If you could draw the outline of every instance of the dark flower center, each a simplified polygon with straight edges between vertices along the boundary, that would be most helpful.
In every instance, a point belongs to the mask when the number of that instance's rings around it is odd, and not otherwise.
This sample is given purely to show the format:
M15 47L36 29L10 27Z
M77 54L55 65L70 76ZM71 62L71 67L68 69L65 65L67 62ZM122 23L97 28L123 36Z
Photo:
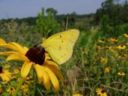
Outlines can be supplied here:
M0 68L0 73L4 72L1 70L3 69L1 65Z
M105 91L106 90L102 89L101 93L105 93Z
M38 45L36 45L34 46L27 51L26 56L29 60L37 64L43 65L42 64L44 63L45 57L45 52L44 48Z

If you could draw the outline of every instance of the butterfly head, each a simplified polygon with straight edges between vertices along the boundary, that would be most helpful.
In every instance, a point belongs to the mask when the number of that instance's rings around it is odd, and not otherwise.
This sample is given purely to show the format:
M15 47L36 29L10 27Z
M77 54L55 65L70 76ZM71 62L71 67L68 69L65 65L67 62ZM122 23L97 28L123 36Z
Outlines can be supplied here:
M37 64L43 65L42 64L44 63L45 57L45 52L44 48L39 45L35 45L29 49L26 54L26 57L31 61Z

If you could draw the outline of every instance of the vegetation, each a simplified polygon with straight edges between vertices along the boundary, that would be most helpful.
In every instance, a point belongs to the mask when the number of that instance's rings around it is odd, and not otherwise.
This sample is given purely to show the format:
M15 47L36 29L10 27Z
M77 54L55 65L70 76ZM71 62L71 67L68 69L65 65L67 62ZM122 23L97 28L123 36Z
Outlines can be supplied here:
M76 13L58 15L56 10L52 8L42 9L40 13L35 17L30 17L21 19L15 18L17 19L12 19L0 20L0 33L1 37L9 42L13 42L11 41L17 42L24 46L25 45L30 48L34 45L39 44L41 40L46 38L57 32L63 31L67 29L75 28L80 30L80 35L77 43L74 48L74 52L72 57L69 61L64 64L60 66L62 73L64 77L64 81L61 84L61 88L59 92L55 93L53 89L47 91L42 85L37 82L35 84L35 79L32 79L36 76L33 74L33 70L30 71L30 75L26 78L24 83L20 87L17 96L76 96L127 96L128 92L128 51L128 1L126 0L123 2L119 2L120 0L106 0L102 3L101 8L97 9L96 13L83 15L79 15ZM9 62L4 60L5 58L1 56L0 59L0 69L1 71L1 66L5 69L9 70L13 74L9 82L3 82L0 74L0 96L12 96L12 94L16 92L17 87L17 83L21 77L20 78L21 63L13 62ZM6 49L0 49L1 51Z

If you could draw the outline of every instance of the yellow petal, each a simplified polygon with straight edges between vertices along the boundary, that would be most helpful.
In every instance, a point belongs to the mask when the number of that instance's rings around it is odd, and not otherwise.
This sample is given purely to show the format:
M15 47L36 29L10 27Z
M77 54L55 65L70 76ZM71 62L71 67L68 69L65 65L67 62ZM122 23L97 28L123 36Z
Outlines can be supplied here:
M28 59L25 57L25 55L17 53L15 53L10 55L9 55L6 60L8 61L11 60L19 60L24 61Z
M26 53L29 49L27 47L23 47L25 52Z
M83 96L83 95L79 93L75 93L71 96Z
M50 84L50 79L47 73L47 71L46 73L44 67L37 64L34 64L34 67L36 71L38 79L41 83L42 81L44 85L47 90L50 89L51 83Z
M16 53L15 51L8 51L4 52L0 52L0 55L8 55Z
M0 73L0 76L2 80L7 82L10 81L11 77L11 73L7 71L4 70L3 73Z
M24 54L28 51L28 48L20 45L20 44L13 42L9 42L11 43L1 44L0 46L2 47L9 48L10 49L18 52Z
M58 66L56 66L57 64L55 62L51 61L49 62L47 62L43 65L46 66L59 78L59 79L64 80L63 75L62 75L60 70Z
M48 53L45 53L45 61L51 59Z
M25 54L27 50L26 51L27 47L24 47L19 44L14 42L10 42L9 44L8 42L8 47L10 47L10 48L19 52Z
M18 49L13 45L10 43L6 43L8 44L3 44L2 47L8 48L14 50Z
M46 59L45 64L50 65L52 65L55 66L58 70L59 68L58 64L54 62L51 60L47 60Z
M10 81L10 78L6 75L4 73L2 77L1 77L3 81L7 81L6 82Z
M1 38L0 39L0 45L5 44L6 44L6 41Z
M57 78L53 72L47 67L45 67L45 70L48 74L52 84L56 92L58 92L60 87L59 86L59 82Z
M21 75L23 78L27 77L28 73L29 73L32 66L32 62L24 62L24 64L22 66L21 71Z

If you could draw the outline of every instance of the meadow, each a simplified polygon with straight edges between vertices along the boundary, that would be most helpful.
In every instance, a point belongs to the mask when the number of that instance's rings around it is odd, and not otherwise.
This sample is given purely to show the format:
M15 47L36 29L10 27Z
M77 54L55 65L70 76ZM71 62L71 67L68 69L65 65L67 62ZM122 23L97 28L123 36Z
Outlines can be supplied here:
M68 17L69 20L63 19L67 21L60 22L63 16L60 16L61 19L57 21L53 14L49 11L45 17L44 10L42 10L42 13L39 13L35 20L35 24L31 24L22 19L23 22L13 19L5 21L0 21L0 96L128 96L128 64L128 27L127 23L118 25L111 25L110 21L108 25L107 17L103 16L101 21L99 25L91 24L92 20L94 19L93 14L86 16L81 20L79 15L76 20ZM66 62L64 64L51 66L52 71L58 76L58 81L53 79L57 79L47 71L51 75L48 77L46 74L40 75L37 70L41 70L40 68L34 67L30 70L28 76L25 75L27 72L22 73L23 69L22 70L23 61L18 61L23 58L21 54L10 56L8 59L7 56L13 51L10 51L11 48L23 52L28 49L25 47L31 48L35 45L41 44L42 41L56 33L67 30L69 29L79 29L80 33L73 50L73 54L71 58ZM42 81L50 78L50 84L45 82L41 83L40 78L38 81L38 76L42 76L44 77ZM5 48L1 47L2 45L7 43L10 44L9 42L13 42L13 44L9 45ZM60 89L54 84L59 81ZM1 52L8 52L3 55ZM51 84L50 89L48 86ZM26 78L22 78L23 75ZM21 48L17 43L20 44ZM10 48L9 50L6 48ZM51 78L51 76L55 78Z
M20 87L18 91L17 96L71 96L123 96L127 96L128 92L127 76L128 72L127 70L128 66L127 62L128 58L128 34L123 34L118 37L104 37L100 36L101 31L97 28L91 28L90 30L86 32L84 31L80 31L80 36L75 45L73 55L68 62L65 63L60 66L62 73L64 77L64 81L60 84L61 88L58 93L55 93L53 89L48 90L48 91L40 84L39 84L37 79L33 79L35 78L35 76L32 69L30 73L28 76L24 81L24 82ZM35 32L32 33L32 28L30 31L30 28L23 23L22 25L17 25L17 23L13 21L13 22L7 24L8 27L1 29L1 38L2 38L8 42L17 42L22 45L25 46L30 47L34 45L32 44L36 44L41 41L42 38L41 33ZM4 56L1 56L0 62L1 60L0 66L2 66L4 70L8 70L11 74L11 76L8 82L2 81L2 78L0 81L0 92L1 96L13 96L18 86L19 82L21 78L20 73L22 62L12 61L6 61ZM8 30L9 31L4 31L4 30ZM0 50L4 50L6 49L2 49Z

